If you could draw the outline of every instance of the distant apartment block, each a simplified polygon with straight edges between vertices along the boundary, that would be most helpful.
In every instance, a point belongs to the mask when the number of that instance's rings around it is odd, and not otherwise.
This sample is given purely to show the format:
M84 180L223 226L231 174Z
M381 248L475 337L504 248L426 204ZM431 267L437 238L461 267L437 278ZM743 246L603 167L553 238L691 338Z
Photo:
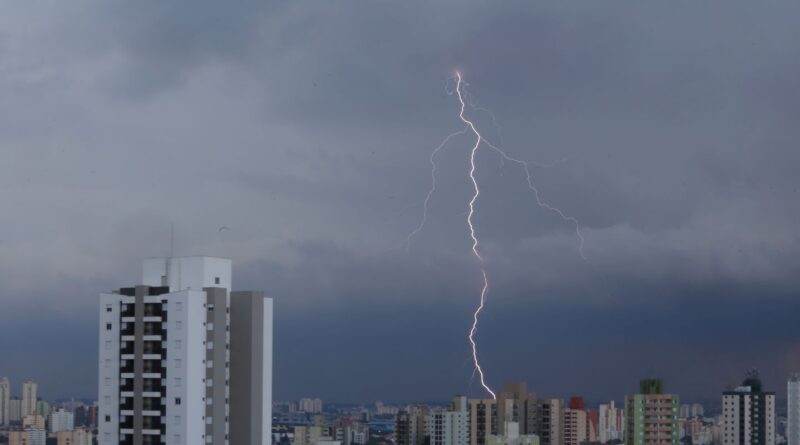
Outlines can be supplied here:
M431 411L427 420L427 429L429 437L429 445L467 445L469 442L469 417L466 397L460 396L456 396L448 409L440 409Z
M788 445L800 445L800 373L792 375L787 384L787 433L786 431Z
M674 394L664 394L662 381L657 379L648 379L640 381L640 390L638 394L626 396L625 403L626 428L625 435L625 445L678 445L680 441L679 432L679 397Z
M723 420L722 445L776 445L776 433L775 394L771 392L763 392L762 383L755 372L751 372L741 385L731 391L724 392L722 396Z
M0 426L8 426L10 423L10 410L11 390L11 386L10 382L8 378L2 378L0 381Z
M304 398L299 400L298 405L299 411L312 414L317 414L322 413L323 409L323 404L321 399L317 398Z

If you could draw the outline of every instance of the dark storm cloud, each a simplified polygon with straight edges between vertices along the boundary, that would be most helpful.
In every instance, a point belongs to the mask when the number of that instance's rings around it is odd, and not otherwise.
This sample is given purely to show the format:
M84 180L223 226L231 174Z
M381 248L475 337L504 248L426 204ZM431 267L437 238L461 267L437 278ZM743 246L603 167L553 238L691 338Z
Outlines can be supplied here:
M449 78L457 67L465 73L472 100L496 114L469 110L487 136L518 158L546 162L569 158L568 162L532 171L545 199L580 219L588 260L580 260L574 227L535 205L521 172L488 150L478 154L482 194L476 221L493 284L480 338L491 382L527 378L541 394L563 396L579 391L595 399L622 396L640 376L658 373L687 398L712 396L749 366L760 366L774 389L797 362L798 343L788 314L796 313L798 257L798 135L800 37L793 20L800 6L792 2L546 3L518 2L272 2L99 2L87 0L64 5L18 2L0 5L0 206L0 283L3 374L41 379L45 396L90 393L94 376L96 293L137 282L139 258L167 254L169 224L175 223L177 253L229 256L235 260L237 287L264 289L277 298L276 396L320 395L327 399L442 399L457 391L475 393L464 336L478 285L465 230L464 213L470 190L465 171L470 138L460 137L439 154L439 187L432 199L428 225L405 251L405 235L416 226L429 182L428 155L444 136L461 128ZM68 352L87 369L59 382L41 371ZM56 352L52 342L66 331L71 347ZM25 329L25 345L13 338Z

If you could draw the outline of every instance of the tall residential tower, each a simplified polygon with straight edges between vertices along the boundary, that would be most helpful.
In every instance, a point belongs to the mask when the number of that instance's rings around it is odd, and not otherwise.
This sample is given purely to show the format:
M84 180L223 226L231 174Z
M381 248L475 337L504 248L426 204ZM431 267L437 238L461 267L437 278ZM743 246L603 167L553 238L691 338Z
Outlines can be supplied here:
M142 285L100 295L99 392L98 445L152 445L156 444L271 445L272 341L272 300L256 292L232 292L232 268L230 260L210 257L150 258L143 262Z
M625 420L626 424L625 437L625 445L678 445L680 440L678 418L679 412L679 399L676 394L664 394L662 381L657 379L647 379L641 381L639 394L627 395L625 401Z
M2 378L0 381L0 426L5 426L9 425L10 421L10 398L11 400L10 392L11 388L9 378Z
M800 445L800 373L794 375L789 379L787 387L788 391L787 396L788 407L787 412L787 437L788 445Z
M741 386L729 391L724 392L722 397L723 419L722 445L775 445L775 394L771 392L763 392L761 382L756 372L751 371Z

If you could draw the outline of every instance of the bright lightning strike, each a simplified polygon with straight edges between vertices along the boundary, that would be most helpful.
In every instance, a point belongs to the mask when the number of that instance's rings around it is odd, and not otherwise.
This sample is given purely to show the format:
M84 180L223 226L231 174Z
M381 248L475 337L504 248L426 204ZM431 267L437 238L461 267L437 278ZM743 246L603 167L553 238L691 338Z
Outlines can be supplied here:
M443 149L452 138L458 135L463 135L469 131L475 135L476 139L470 150L469 162L470 166L468 174L473 187L473 194L468 203L468 209L466 221L472 243L471 251L480 264L483 283L481 290L479 303L474 312L468 339L471 346L474 369L479 376L482 387L496 400L496 394L486 382L485 376L479 359L475 337L478 328L479 318L484 309L489 286L488 275L484 264L484 260L478 249L479 241L473 220L476 204L480 196L480 187L476 175L476 157L478 149L484 144L500 155L503 162L507 161L521 166L526 176L527 186L534 196L536 204L540 207L556 214L563 220L575 226L575 233L579 240L579 245L578 249L581 257L585 259L584 250L584 238L580 230L580 224L578 220L543 200L539 191L534 182L530 166L547 167L552 167L569 159L567 158L546 164L520 160L509 155L505 151L482 136L474 123L465 116L466 106L488 113L491 117L494 125L499 130L499 126L493 114L488 110L474 106L472 102L464 91L462 86L463 82L461 74L457 70L455 92L460 103L459 118L465 125L464 129L449 135L432 152L429 159L431 166L431 186L423 203L423 214L420 223L408 236L405 244L410 247L411 239L423 229L427 221L429 201L436 190L436 180L437 166L435 158L439 151Z
M475 206L480 194L480 190L478 182L475 176L476 167L475 156L483 138L476 128L474 124L464 116L465 108L465 102L463 98L461 89L462 79L460 72L456 71L457 78L456 91L461 106L460 108L459 117L463 122L467 124L476 137L476 141L470 153L470 167L469 176L473 185L474 193L469 203L469 209L467 220L472 241L472 251L475 257L480 261L483 280L483 286L481 293L480 302L473 315L473 321L468 338L472 348L473 362L479 376L481 384L486 391L491 394L492 398L496 399L496 395L492 389L488 386L485 380L485 376L478 357L477 346L474 338L477 331L478 321L479 316L485 305L486 294L488 290L488 278L486 270L483 264L483 259L478 250L478 240L473 222L473 218L475 211Z
M411 239L422 230L427 221L429 201L436 190L437 181L436 179L437 165L435 162L435 158L438 152L444 148L453 137L464 134L467 132L468 127L466 127L460 131L448 135L442 142L442 143L433 150L429 158L429 162L431 166L431 186L423 203L423 214L419 225L407 236L406 243L406 249L410 249Z

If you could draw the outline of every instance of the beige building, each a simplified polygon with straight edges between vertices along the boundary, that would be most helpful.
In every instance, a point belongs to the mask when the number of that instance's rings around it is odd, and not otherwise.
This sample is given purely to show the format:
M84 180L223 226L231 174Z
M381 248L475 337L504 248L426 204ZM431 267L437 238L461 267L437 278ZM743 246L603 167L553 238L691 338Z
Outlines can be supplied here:
M92 445L92 441L93 437L91 432L84 429L76 429L78 430L59 432L56 435L57 441L57 445Z
M498 434L497 421L498 417L497 412L497 401L493 399L472 399L468 401L470 436L470 445L487 445L488 436Z
M332 440L332 438L327 436L327 431L320 426L294 426L294 438L293 445L316 445L322 441Z
M24 417L22 421L22 427L25 429L31 428L34 429L45 430L45 419L43 416L36 414L32 414Z
M420 405L418 406L410 406L407 411L401 411L396 418L396 437L397 445L425 445L426 435L426 419L429 414L428 406Z
M578 409L573 409L567 408L564 413L564 445L579 445L583 442L589 440L588 433L588 417L586 411Z
M564 420L563 435L564 445L579 445L583 442L592 442L597 441L597 434L588 413L585 408L585 403L583 397L571 397L567 408L564 413Z
M23 431L13 431L9 432L9 445L46 445L46 432L42 429L30 429Z

